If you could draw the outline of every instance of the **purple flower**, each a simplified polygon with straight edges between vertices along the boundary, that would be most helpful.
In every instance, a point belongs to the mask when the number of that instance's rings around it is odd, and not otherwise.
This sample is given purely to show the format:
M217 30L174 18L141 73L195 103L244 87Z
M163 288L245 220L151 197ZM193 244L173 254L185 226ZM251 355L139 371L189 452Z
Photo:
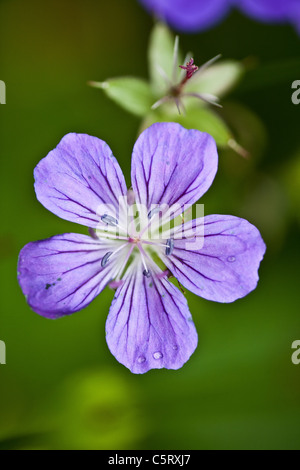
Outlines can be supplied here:
M229 12L231 4L229 0L154 0L140 0L140 1L150 13L154 14L160 19L165 21L177 30L185 32L194 32L208 29L223 19L225 15Z
M194 32L208 29L216 24L224 18L231 8L237 8L241 10L249 16L259 21L268 22L290 22L299 28L300 22L300 9L298 0L198 0L139 0L149 12L153 13L168 23L176 29L186 32Z
M265 22L285 22L288 18L289 12L293 5L294 1L295 0L240 0L236 3L241 9L245 13L251 17L258 20Z
M299 31L300 23L300 5L299 0L259 0L261 1L253 0L241 0L237 2L237 4L245 14L257 20L268 23L273 23L271 22L280 23L291 22Z
M232 302L246 295L256 287L258 280L258 268L265 252L265 246L258 230L245 220L232 216L214 215L183 222L179 214L196 202L210 187L217 171L218 157L215 143L210 135L195 130L187 130L175 123L157 123L142 133L135 144L132 157L132 189L128 193L122 172L109 147L100 139L82 134L68 134L35 168L35 188L38 200L48 209L62 218L89 227L90 236L70 233L27 244L20 252L17 277L31 309L52 320L85 308L108 284L117 289L106 322L106 340L113 355L134 373L142 373L154 368L179 369L189 358L197 346L197 335L184 294L168 280L171 272L184 287L206 299L221 302ZM172 219L181 223L166 224Z

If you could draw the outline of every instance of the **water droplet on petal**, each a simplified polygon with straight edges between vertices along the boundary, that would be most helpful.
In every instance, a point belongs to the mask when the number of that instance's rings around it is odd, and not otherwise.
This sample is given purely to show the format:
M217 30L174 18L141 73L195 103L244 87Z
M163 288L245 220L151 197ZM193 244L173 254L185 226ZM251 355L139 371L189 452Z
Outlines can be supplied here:
M154 359L158 360L162 358L163 356L164 355L160 352L155 352L153 355Z
M179 349L177 345L173 345L172 348L174 351L175 351Z
M235 256L231 256L227 258L227 261L231 263L236 261L236 260Z
M143 364L146 360L147 359L143 356L139 356L141 357L138 357L137 361L139 364Z

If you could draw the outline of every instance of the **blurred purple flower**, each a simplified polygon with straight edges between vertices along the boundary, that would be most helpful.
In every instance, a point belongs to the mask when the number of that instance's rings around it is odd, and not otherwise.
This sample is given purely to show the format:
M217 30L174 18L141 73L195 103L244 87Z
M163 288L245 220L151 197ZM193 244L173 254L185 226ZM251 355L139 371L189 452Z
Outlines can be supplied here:
M166 22L177 30L185 32L193 32L208 29L223 19L230 9L230 4L229 0L154 0L139 0L149 12L154 14L160 19Z
M195 32L205 30L210 28L222 20L233 7L241 10L247 15L259 21L268 22L292 22L299 30L300 22L300 13L299 0L195 0L139 0L149 12L154 14L160 19L165 21L177 30L185 32Z
M290 14L294 6L298 0L236 0L235 2L236 6L240 8L244 13L253 18L265 22L285 22L291 19Z
M117 289L106 322L106 340L113 355L134 373L143 373L154 368L178 369L187 361L197 346L197 334L184 295L168 279L171 272L183 286L205 299L221 302L232 302L246 295L256 287L258 280L258 268L265 252L265 246L258 230L247 221L233 216L215 215L199 218L165 229L165 223L172 211L174 217L197 201L210 187L217 171L218 157L215 143L210 135L194 130L187 130L175 123L157 123L141 134L134 147L132 158L132 189L128 193L122 172L108 145L100 139L82 134L68 134L35 168L35 189L38 200L48 209L62 218L89 227L90 236L70 233L27 244L20 252L18 267L18 280L31 308L42 316L53 319L71 314L86 307L108 284ZM138 218L128 218L128 209L134 202L139 210ZM160 235L148 237L149 230Z
M293 24L300 33L300 0L259 0L261 1L253 0L235 0L237 1L236 5L240 7L248 16L266 23L284 23L289 22Z

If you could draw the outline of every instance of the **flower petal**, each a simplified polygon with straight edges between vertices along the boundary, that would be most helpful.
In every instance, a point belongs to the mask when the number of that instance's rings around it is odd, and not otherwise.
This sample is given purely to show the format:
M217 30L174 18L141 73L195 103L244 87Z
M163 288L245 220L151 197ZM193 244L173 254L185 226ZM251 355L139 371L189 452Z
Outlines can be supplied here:
M113 278L120 262L120 256L113 257L105 268L101 268L101 260L105 254L119 246L117 241L113 244L107 241L103 242L97 241L87 236L79 234L63 234L48 239L27 244L20 252L18 267L18 280L28 303L34 311L43 316L53 319L76 312L89 304Z
M162 258L166 265L182 285L194 293L206 299L221 302L232 302L245 296L256 287L258 280L258 269L266 248L258 229L245 220L233 216L217 215L212 215L186 223L183 227L183 232L175 234L174 249L172 256L167 257L163 253Z
M108 347L117 360L128 368L134 373L144 373L151 369L159 368L178 369L187 361L197 346L197 334L185 298L178 289L165 279L160 280L143 276L143 268L141 264L137 267L133 266L127 273L124 285L118 289L110 310L106 325Z
M122 172L108 145L100 139L83 134L76 134L72 133L65 136L56 148L40 161L34 171L36 195L39 201L50 211L64 219L91 227L96 227L104 211L115 217L119 206L119 198L126 196L127 189Z
M138 202L146 205L149 210L152 205L163 204L180 206L184 209L196 202L209 188L216 174L218 162L218 156L215 142L211 136L196 130L188 130L176 123L156 123L142 133L135 144L132 157L132 185Z
M231 6L228 0L154 0L140 0L141 3L152 13L164 20L176 29L185 32L194 32L207 29L215 24L225 16Z
M265 22L283 22L290 21L299 27L299 15L297 20L295 17L299 12L298 8L299 0L214 0L140 0L147 10L164 20L176 29L185 32L195 32L207 29L216 24L223 19L232 7L240 9L247 15L257 20Z
M237 6L249 16L257 20L268 22L282 22L287 21L288 17L288 12L291 5L293 5L293 0L259 0L261 1L253 0L238 0Z

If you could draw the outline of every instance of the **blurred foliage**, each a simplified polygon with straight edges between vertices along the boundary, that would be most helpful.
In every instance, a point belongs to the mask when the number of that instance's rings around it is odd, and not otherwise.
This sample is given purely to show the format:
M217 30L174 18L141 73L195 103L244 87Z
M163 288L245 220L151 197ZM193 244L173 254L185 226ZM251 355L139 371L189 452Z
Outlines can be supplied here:
M289 199L290 203L289 212L290 210L290 216L296 215L298 223L300 223L300 149L296 151L294 156L291 161L287 163L287 165L283 166L282 178L282 182L284 185L285 190Z
M57 418L57 430L53 438L53 445L57 447L57 442L61 448L104 449L127 448L140 442L145 436L146 431L141 410L137 407L138 390L129 383L122 377L111 370L85 371L69 378L60 391L57 401L59 412Z
M189 362L179 371L152 371L143 376L135 376L117 362L106 347L104 327L113 292L107 289L85 310L58 321L45 320L29 309L15 278L18 251L30 241L65 232L87 232L84 228L59 219L41 206L36 199L33 187L33 168L69 131L83 132L100 137L110 145L130 184L130 155L140 124L140 117L128 114L104 95L88 87L87 82L93 77L136 76L147 82L147 47L153 21L134 0L86 1L0 0L0 58L1 76L7 87L7 104L0 108L1 223L0 246L1 268L0 337L7 345L7 366L0 365L0 449L104 448L117 449L299 449L300 389L300 367L291 363L291 343L299 337L299 232L300 176L299 107L291 103L291 85L299 72L299 38L291 27L257 24L235 12L220 26L204 34L181 36L182 50L193 50L198 63L204 63L217 53L243 63L247 71L242 81L223 102L222 110L203 107L198 112L212 111L216 119L222 118L240 145L248 150L249 158L239 158L231 148L221 149L218 174L212 187L201 201L205 206L205 213L225 213L247 218L259 228L268 246L267 254L262 264L258 288L246 298L229 305L220 305L186 294L199 335L199 346ZM210 118L203 119L203 124L210 126Z

